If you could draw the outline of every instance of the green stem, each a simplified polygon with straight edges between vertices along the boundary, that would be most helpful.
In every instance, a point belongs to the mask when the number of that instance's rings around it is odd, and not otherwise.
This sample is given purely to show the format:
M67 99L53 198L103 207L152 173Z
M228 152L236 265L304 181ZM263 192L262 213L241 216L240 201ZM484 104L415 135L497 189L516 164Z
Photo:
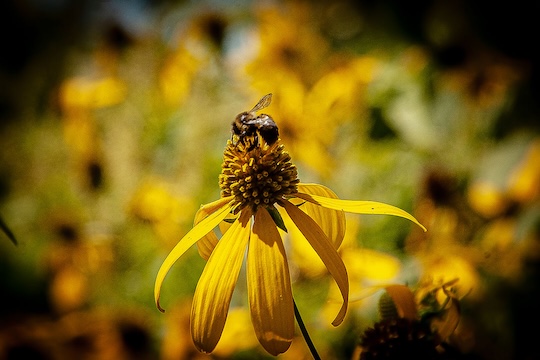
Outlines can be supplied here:
M293 300L295 317L299 326L303 336L312 355L315 360L321 360L321 359L311 339L303 321L300 314L295 301Z

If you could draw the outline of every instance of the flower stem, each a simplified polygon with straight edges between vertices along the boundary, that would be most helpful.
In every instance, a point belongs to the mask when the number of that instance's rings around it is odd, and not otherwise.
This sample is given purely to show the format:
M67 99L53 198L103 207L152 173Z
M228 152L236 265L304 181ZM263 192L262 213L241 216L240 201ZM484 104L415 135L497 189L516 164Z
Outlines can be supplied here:
M293 301L295 317L299 326L303 336L312 355L315 360L321 360L321 359L311 339L303 321L300 314L295 301L294 302L294 298Z

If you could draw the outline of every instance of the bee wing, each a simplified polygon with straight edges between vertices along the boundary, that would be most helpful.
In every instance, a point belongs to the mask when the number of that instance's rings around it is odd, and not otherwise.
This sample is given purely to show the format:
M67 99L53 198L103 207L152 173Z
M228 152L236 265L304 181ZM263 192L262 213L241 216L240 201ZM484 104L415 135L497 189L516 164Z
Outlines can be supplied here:
M272 93L269 93L261 98L257 104L248 112L252 113L258 111L270 105L272 98Z

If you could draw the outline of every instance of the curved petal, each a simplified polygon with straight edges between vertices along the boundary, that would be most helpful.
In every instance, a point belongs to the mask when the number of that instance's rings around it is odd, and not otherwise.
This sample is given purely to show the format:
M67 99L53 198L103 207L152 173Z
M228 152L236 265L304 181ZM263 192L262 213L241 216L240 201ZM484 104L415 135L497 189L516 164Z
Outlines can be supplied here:
M388 294L391 298L396 308L399 318L405 318L411 320L416 320L418 315L417 307L413 293L408 286L397 284L389 285L384 288Z
M327 236L329 240L333 243L337 250L340 246L344 237L346 226L345 212L339 210L329 209L308 202L299 207L305 212L318 224ZM325 197L337 199L337 195L330 189L322 185L316 184L308 184L300 183L298 186L298 192L314 195L325 196Z
M330 209L341 210L348 212L362 214L380 214L397 216L405 218L417 224L425 231L428 230L411 215L407 212L397 207L383 203L371 201L356 201L336 199L311 194L301 193L297 193L293 195L317 205L319 205Z
M338 314L332 323L334 326L338 326L343 320L346 314L348 305L349 288L348 275L344 263L334 247L317 223L306 214L288 201L284 200L281 204L285 209L292 220L318 254L337 284L343 297L343 304Z
M228 196L230 197L221 198L217 200L207 204L201 206L197 212L195 216L194 223L194 225L198 224L198 223L209 215L213 213L218 210L233 199L233 196Z
M231 226L238 217L238 214L234 215L235 214L230 213L224 220L223 222L219 224L219 229L222 235L226 233L226 232Z
M250 219L253 213L249 210L243 210L238 220L234 222L228 232L221 238L209 259L198 282L194 295L191 312L191 331L194 344L200 351L208 353L212 352L220 339L226 319L232 295L244 257L245 251L250 235Z
M199 254L203 259L207 261L219 240L218 236L214 232L210 232L197 243ZM238 217L229 213L218 226L222 237L229 228L232 224Z
M248 291L252 322L258 339L262 346L271 354L275 356L286 351L290 346L294 333L294 310L290 278L286 255L282 240L273 219L266 210L262 209L256 212L251 238L249 242L247 262L247 269Z
M156 276L154 292L155 300L156 305L160 311L164 312L159 303L160 293L162 284L166 275L174 263L196 242L202 237L214 228L226 217L230 210L229 204L225 204L219 209L205 218L205 219L201 221L186 234L177 244L168 255L162 264Z
M212 230L203 237L197 242L197 246L199 254L203 259L208 260L211 253L217 244L218 240L216 235ZM217 210L232 200L233 196L230 197L222 198L218 200L200 207L195 216L194 223L196 225L205 218L209 215Z
M279 206L277 208L287 230L286 232L280 232L285 246L287 250L287 255L289 263L293 263L299 272L299 276L310 278L317 278L329 273L324 263L320 260L320 256L316 252L299 229L295 225L283 207ZM288 200L294 205L301 209L307 202L300 199L293 198Z
M219 240L215 233L211 232L207 234L196 243L199 254L203 259L207 261L218 242Z

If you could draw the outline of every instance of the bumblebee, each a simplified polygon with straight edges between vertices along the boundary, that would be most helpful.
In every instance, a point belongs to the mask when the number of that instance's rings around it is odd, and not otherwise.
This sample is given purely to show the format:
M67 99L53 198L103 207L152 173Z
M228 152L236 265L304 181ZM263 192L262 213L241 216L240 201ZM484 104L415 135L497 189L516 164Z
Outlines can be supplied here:
M272 145L278 140L279 134L278 128L275 122L269 115L263 114L257 115L256 112L269 106L272 98L272 94L267 94L259 100L259 102L249 111L238 114L232 124L233 141L236 143L241 142L248 146L248 150L252 150L264 140L268 145Z

